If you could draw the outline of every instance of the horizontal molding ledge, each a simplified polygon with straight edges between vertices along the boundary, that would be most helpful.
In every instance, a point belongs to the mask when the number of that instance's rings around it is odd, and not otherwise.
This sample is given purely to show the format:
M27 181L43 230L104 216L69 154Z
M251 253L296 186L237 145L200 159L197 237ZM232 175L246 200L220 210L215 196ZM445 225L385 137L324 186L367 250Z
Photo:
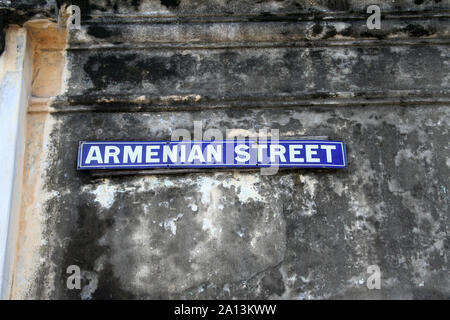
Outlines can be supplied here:
M450 38L433 38L398 38L386 40L370 39L364 39L352 40L346 39L324 40L275 41L241 42L217 42L191 43L179 42L163 43L159 42L145 43L100 44L72 45L66 50L71 51L100 50L181 50L216 50L236 48L278 48L301 47L305 48L336 47L387 46L406 46L429 45L444 45L446 46L450 44Z
M263 22L278 21L339 21L366 20L370 14L364 13L328 12L315 12L313 13L272 14L256 14L234 15L164 15L141 14L139 15L127 14L110 14L90 15L88 19L83 20L81 24L129 24L184 23L203 23L246 22L250 21L255 22L259 21ZM408 20L438 19L450 17L450 10L431 10L429 11L389 12L382 12L382 20L395 20L397 19Z
M249 108L314 107L391 106L426 105L450 105L450 92L436 92L396 91L392 92L365 94L360 93L344 92L330 94L320 93L298 97L293 96L279 97L262 97L222 100L207 100L195 95L159 97L146 98L141 96L114 96L102 97L90 96L54 97L50 99L51 104L31 104L27 112L32 113L43 112L47 113L88 112L159 112L182 111L197 111L215 109Z

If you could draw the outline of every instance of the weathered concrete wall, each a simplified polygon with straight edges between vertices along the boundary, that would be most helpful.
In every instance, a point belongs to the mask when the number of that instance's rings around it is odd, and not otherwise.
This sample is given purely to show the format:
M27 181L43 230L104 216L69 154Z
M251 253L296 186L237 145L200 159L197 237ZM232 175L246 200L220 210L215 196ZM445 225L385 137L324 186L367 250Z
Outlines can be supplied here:
M449 1L379 1L384 11L381 31L365 29L366 3L359 1L180 1L79 2L84 13L81 30L71 30L66 55L63 92L51 103L28 109L38 126L33 127L35 145L25 163L36 171L25 183L36 188L21 217L35 222L22 225L12 298L60 298L81 299L138 298L450 298L449 253L449 151L450 98ZM78 140L168 140L175 129L184 128L193 131L193 121L202 121L205 128L256 130L264 128L279 129L283 136L327 136L348 143L349 170L337 171L302 170L281 172L273 176L239 172L158 176L138 176L99 178L75 170ZM77 264L83 270L83 290L66 289L66 267ZM367 266L377 264L382 270L382 290L368 290L365 284ZM24 241L29 234L33 241Z
M52 0L0 0L0 55L5 48L5 30L8 25L14 24L21 25L28 20L32 18L47 18L51 16L55 16L56 8L55 2Z
M134 113L55 114L45 189L49 194L43 210L46 216L44 236L47 244L42 250L44 262L36 275L30 297L107 298L277 298L383 297L388 298L449 297L448 259L448 126L450 121L447 107L436 107L431 114L428 107L350 107L333 110L328 108L279 109L233 111L201 111L185 113L146 114ZM303 171L266 177L255 174L207 174L170 177L127 177L95 180L86 173L77 173L71 167L76 161L76 142L82 139L167 139L172 126L190 129L191 120L203 120L206 127L228 128L273 127L293 135L311 133L343 139L349 143L349 169L344 172L319 172ZM65 266L76 264L82 267L86 286L82 292L68 291L65 286ZM370 293L365 286L366 267L377 263L383 271L383 291ZM43 290L47 282L55 285L54 290Z

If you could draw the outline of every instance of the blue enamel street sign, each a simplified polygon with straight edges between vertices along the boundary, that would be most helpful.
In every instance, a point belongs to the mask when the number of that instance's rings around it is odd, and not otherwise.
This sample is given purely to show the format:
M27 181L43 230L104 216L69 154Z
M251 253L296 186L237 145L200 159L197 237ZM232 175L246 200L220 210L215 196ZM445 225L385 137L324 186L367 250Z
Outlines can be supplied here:
M347 164L345 143L339 141L319 140L227 140L220 140L216 141L159 141L137 142L98 142L84 141L79 143L78 164L78 170L107 169L138 169L161 168L221 168L225 167L238 168L251 168L277 166L282 167L305 168L346 168Z

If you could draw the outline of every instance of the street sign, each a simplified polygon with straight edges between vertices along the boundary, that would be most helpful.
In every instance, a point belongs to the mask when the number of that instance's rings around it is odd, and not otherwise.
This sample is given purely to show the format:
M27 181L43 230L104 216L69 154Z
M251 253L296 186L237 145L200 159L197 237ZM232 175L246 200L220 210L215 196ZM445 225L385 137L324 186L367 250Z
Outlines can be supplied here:
M144 142L110 141L83 141L79 143L78 170L109 169L123 169L134 170L157 168L247 168L269 167L316 168L347 168L346 145L340 141L318 140L220 140L216 141L148 141Z

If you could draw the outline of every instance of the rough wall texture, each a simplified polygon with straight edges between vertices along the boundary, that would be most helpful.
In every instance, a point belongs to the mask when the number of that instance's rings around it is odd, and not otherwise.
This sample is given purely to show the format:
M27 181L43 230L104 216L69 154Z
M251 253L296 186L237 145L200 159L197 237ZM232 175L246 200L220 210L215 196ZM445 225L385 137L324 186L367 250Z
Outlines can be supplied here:
M32 246L18 248L17 274L11 297L90 299L127 298L278 298L300 299L345 298L450 298L449 251L450 98L449 1L379 1L383 14L382 30L366 30L365 1L180 1L78 1L84 14L81 30L71 30L66 56L66 90L44 111L50 113L41 130L43 165L35 166L41 182L38 200L24 214L38 219L41 232ZM283 136L327 136L348 143L349 170L337 171L295 170L271 176L234 172L164 176L138 176L95 178L88 173L76 171L76 151L79 140L169 140L173 130L183 128L192 131L194 121L202 121L204 128L259 130L265 128L279 129ZM77 264L83 271L82 291L66 289L66 267ZM367 266L377 264L382 272L382 290L370 290L365 286ZM31 226L20 231L23 238L35 230Z
M21 25L31 18L46 18L55 14L56 4L51 0L0 0L0 54L3 52L5 44L4 32L6 27L11 24L16 24Z

